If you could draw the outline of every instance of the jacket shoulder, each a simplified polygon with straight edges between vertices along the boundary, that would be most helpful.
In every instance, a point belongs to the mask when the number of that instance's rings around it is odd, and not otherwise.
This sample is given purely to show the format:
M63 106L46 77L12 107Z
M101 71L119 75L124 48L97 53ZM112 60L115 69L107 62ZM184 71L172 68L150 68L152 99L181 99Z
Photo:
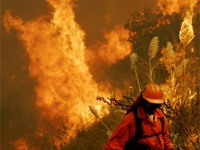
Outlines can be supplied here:
M157 109L156 112L157 116L161 117L165 117L164 113L159 109Z
M130 122L134 123L135 121L135 117L133 113L134 112L130 112L126 114L125 114L123 118L123 120L128 120L126 121Z

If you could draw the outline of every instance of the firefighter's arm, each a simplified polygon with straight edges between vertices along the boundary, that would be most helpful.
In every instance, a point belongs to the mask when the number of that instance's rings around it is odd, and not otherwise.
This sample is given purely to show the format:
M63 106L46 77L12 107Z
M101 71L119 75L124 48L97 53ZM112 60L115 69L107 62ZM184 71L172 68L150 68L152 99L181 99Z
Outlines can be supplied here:
M110 138L109 139L106 145L104 150L123 150L127 141L133 136L136 128L135 127L134 122L135 122L133 117L134 117L132 113L128 113L130 114L125 115L121 122L114 131Z
M165 149L168 150L173 150L174 146L173 146L169 137L169 133L168 128L167 120L164 116L164 123L163 136L164 141L165 145Z

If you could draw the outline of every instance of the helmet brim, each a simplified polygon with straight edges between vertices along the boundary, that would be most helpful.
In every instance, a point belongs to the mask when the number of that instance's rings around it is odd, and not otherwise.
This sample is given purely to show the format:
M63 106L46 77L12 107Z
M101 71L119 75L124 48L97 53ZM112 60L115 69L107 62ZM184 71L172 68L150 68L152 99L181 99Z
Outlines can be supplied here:
M162 99L154 99L142 97L145 99L150 103L157 104L163 104L164 102L164 100Z

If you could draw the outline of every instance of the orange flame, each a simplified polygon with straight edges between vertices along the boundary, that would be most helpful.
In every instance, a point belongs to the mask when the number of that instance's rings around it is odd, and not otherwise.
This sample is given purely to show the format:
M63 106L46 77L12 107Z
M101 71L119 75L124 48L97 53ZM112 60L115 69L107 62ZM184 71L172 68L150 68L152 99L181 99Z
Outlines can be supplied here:
M9 31L11 27L15 28L18 32L18 36L27 52L30 58L29 75L37 81L37 85L35 86L35 90L37 98L37 105L41 111L41 119L40 123L44 122L41 120L46 119L49 123L49 125L56 130L52 131L53 135L49 134L44 124L39 124L39 131L41 135L48 134L48 137L53 144L59 149L62 144L68 143L70 139L76 136L76 132L91 125L94 121L94 116L90 111L88 106L93 105L97 112L102 116L108 113L107 108L104 108L102 103L98 103L95 99L97 95L103 93L103 92L98 91L98 84L93 79L88 67L85 62L85 50L84 39L85 33L74 20L75 16L74 16L72 0L62 0L57 1L53 0L46 0L53 8L52 17L49 21L44 16L34 20L25 22L20 18L15 18L11 16L10 11L7 11L3 18L5 27ZM57 130L61 130L62 134L58 136Z
M16 150L28 150L29 149L27 145L28 145L27 140L23 138L20 138L18 139L13 142L13 146L14 146Z
M191 4L190 8L191 7L189 11L186 12L186 15L183 22L182 21L181 29L179 33L179 35L181 43L185 45L186 47L189 44L194 37L194 32L192 24L192 19L194 15L193 12L193 7Z
M194 6L198 1L199 0L158 0L157 6L159 7L164 14L172 14L174 12L179 12L180 10L183 6L187 6L189 4Z
M101 69L103 73L103 68L115 64L119 61L130 55L131 51L132 51L131 44L127 39L129 38L129 31L125 29L124 28L122 25L116 25L113 30L109 32L104 33L105 40L107 40L104 43L100 42L95 43L90 46L87 52L87 56L89 56L90 60L89 59L90 66L93 66L92 70L94 70L97 68L101 68ZM98 71L99 72L97 73L102 74L101 71ZM98 72L96 71L94 71L94 72ZM97 59L98 57L98 61Z
M187 9L185 17L183 22L182 23L181 28L179 32L179 37L181 42L181 46L176 46L176 51L173 50L173 46L168 42L166 50L165 48L160 52L164 55L163 56L160 60L165 66L167 70L170 75L169 76L166 80L166 85L162 85L163 91L165 98L166 99L170 99L170 102L171 100L173 106L175 107L177 103L181 103L185 97L182 97L184 93L188 94L187 97L187 101L191 102L191 100L195 97L197 93L191 90L191 83L193 83L194 77L189 73L188 69L189 59L185 57L185 50L186 52L185 48L184 51L179 51L182 49L182 45L186 47L192 40L194 37L194 32L192 24L192 19L194 15L193 11L194 7L195 6L197 1L181 1L183 2L179 4L185 4L185 5L191 2L189 6L190 7L186 7ZM185 78L191 82L187 82L183 79ZM192 47L190 51L194 51L194 47ZM182 6L184 5L180 5L179 8ZM187 89L183 88L187 87ZM174 9L173 12L175 11Z
M131 43L127 41L129 34L128 30L125 30L123 26L122 26L119 25L115 27L114 30L108 33L105 33L105 38L107 39L107 43L101 45L101 46L98 50L99 55L102 60L109 65L117 63L120 59L121 60L127 56L131 53Z

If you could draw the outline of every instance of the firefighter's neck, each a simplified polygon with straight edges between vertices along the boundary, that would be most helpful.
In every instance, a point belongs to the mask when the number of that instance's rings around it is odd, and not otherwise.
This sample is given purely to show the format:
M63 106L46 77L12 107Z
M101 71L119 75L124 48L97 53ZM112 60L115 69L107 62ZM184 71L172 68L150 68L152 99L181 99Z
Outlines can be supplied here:
M157 121L157 117L153 114L149 115L151 114L146 114L150 120L154 123Z

